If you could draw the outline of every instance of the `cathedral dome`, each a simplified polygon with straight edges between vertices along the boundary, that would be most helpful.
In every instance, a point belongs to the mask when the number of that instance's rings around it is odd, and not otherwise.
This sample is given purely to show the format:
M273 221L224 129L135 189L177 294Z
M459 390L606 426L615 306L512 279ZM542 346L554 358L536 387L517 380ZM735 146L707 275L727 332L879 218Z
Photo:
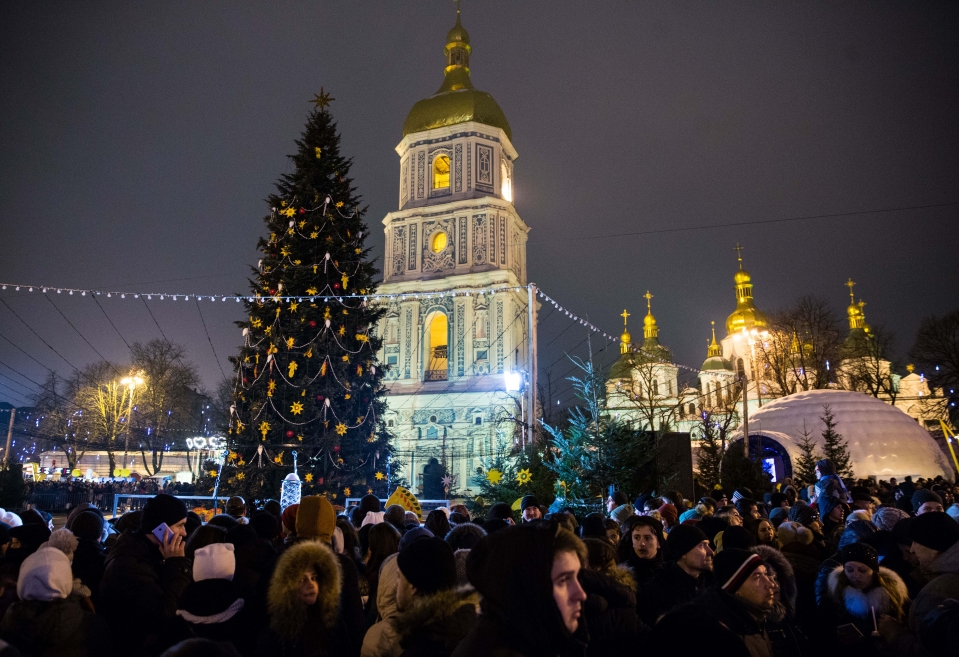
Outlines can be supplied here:
M736 285L740 285L751 282L751 278L750 274L746 271L741 269L736 272L734 279Z
M750 436L762 435L780 444L788 453L794 467L801 453L798 446L803 438L804 424L817 446L817 452L822 450L822 424L823 405L829 405L836 424L836 430L848 444L855 476L859 478L874 476L885 478L908 475L930 477L942 475L952 481L955 476L945 456L932 436L912 418L899 409L871 396L856 392L833 390L813 390L775 399L749 415Z
M512 140L511 129L503 111L490 94L474 89L470 77L469 59L471 50L469 34L461 24L458 12L457 22L447 35L447 43L444 50L447 60L443 84L435 94L416 103L410 111L403 125L403 137L413 133L472 121L502 129L508 138Z
M727 319L726 325L728 334L740 332L744 329L748 331L754 329L764 329L768 327L768 318L766 314L753 306L751 306L736 309Z

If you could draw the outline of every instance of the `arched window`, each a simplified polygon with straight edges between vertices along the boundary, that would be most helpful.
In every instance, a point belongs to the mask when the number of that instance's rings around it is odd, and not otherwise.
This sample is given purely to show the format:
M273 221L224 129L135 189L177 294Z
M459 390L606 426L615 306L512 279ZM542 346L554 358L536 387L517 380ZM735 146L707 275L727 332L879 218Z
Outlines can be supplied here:
M694 416L696 413L696 407L694 403L690 403L688 408L689 410L689 415Z
M450 185L450 158L446 155L438 155L433 159L432 170L432 188L437 189L448 188Z
M426 338L428 342L427 365L424 377L426 381L446 381L448 374L448 323L447 316L442 312L436 312L427 318Z
M430 249L435 253L439 253L446 249L448 242L448 237L446 232L442 231L437 231L432 235L430 242Z
M438 430L436 426L431 426L427 428L426 436L428 440L433 440L438 439Z
M652 382L652 392L653 396L658 396L659 394L659 384L658 380L654 379Z
M744 360L740 357L737 361L737 373L740 378L745 377L745 371Z

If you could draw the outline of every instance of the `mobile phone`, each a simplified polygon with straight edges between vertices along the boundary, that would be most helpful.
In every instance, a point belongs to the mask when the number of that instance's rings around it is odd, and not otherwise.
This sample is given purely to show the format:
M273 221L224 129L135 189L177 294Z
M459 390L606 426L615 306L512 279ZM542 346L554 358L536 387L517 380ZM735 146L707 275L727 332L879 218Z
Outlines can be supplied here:
M169 526L165 523L162 523L155 528L152 532L161 545L165 545L172 537L173 533Z

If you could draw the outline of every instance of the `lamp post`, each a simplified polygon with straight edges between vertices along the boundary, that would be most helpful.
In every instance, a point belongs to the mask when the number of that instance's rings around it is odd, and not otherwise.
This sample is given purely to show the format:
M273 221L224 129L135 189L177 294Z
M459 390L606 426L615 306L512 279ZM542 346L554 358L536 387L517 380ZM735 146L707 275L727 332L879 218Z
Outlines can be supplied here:
M127 386L130 393L127 418L127 428L125 441L124 458L124 465L128 459L128 454L132 420L132 408L135 389L145 383L145 379L141 376L142 372L125 377L120 381L121 385Z

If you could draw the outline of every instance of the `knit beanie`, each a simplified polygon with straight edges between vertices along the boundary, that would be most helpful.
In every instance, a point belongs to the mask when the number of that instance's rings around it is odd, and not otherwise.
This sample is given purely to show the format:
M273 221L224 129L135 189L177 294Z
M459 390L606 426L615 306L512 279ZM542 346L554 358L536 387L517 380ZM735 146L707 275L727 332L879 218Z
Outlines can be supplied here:
M868 566L874 571L878 572L879 568L879 554L875 548L865 543L852 543L841 548L839 552L839 560L844 566L849 562L858 562Z
M512 511L509 504L503 502L493 504L488 513L488 519L492 519L496 518L506 520L512 518Z
M697 527L692 525L679 525L672 530L667 537L664 556L667 561L676 561L689 552L701 543L708 540L704 532Z
M781 507L774 507L769 513L768 520L776 527L788 519L788 509Z
M619 505L609 514L611 518L618 523L622 524L627 519L634 514L634 509L632 505L627 502Z
M187 508L183 501L171 495L165 494L159 494L147 501L143 509L140 521L140 529L144 532L151 532L159 526L164 523L171 527L180 521L185 519L187 515Z
M286 507L282 512L280 517L282 525L281 531L285 534L294 533L296 529L296 521L300 504L298 503Z
M520 506L521 511L525 511L529 506L539 507L540 503L538 499L533 495L527 495L522 498Z
M14 527L10 530L10 536L17 539L25 549L31 552L35 551L50 538L51 534L49 528L44 525L32 524L27 524Z
M959 541L959 524L946 513L926 513L910 520L909 527L909 538L914 542L939 552L944 552L950 548Z
M20 599L47 602L68 597L73 587L73 577L69 559L63 552L55 548L44 547L40 549L25 559L21 565L17 585L17 594Z
M215 543L195 550L193 565L193 578L195 582L211 579L220 579L233 580L236 564L234 553L234 543Z
M876 527L872 522L861 520L855 520L847 524L842 534L838 543L838 549L842 549L846 546L860 542L877 531Z
M913 513L917 513L923 504L929 502L937 502L942 505L942 499L939 495L932 491L927 489L917 489L911 497L911 502L913 509Z
M368 511L362 520L361 527L368 525L373 525L378 524L384 522L385 512L377 511Z
M75 536L79 539L83 539L96 541L102 538L103 528L104 523L102 518L98 513L91 511L83 511L73 519L72 530Z
M679 522L684 523L690 520L701 520L702 515L697 508L693 508L685 511L679 516Z
M658 510L665 524L670 525L676 524L679 515L675 506L670 503L664 503Z
M741 549L732 548L724 550L714 558L714 570L716 581L724 591L734 594L748 578L755 569L764 564L763 559L757 554Z
M416 541L427 538L434 538L432 532L425 528L421 527L417 527L404 533L400 540L399 549L401 551L407 546Z
M615 491L612 495L613 501L618 505L623 505L628 503L628 498L624 491Z
M455 525L445 538L445 539L455 551L472 549L486 535L486 531L478 525L469 522Z
M50 537L44 547L52 547L57 549L64 553L72 563L73 556L78 546L78 541L74 534L69 529L61 528L51 533Z
M452 548L444 540L434 537L428 537L414 541L400 550L397 561L401 573L419 593L427 595L454 588L457 581L456 562Z
M5 511L0 517L0 521L12 528L20 526L23 524L22 519L16 514L11 511Z
M781 523L777 530L777 535L781 545L784 547L794 542L804 545L810 545L814 539L813 533L803 525L797 522L791 521L786 521Z
M722 542L723 550L732 549L740 549L745 550L756 545L756 536L743 526L729 526L723 532Z
M280 524L276 516L267 511L261 511L254 514L250 520L249 526L254 530L259 538L269 540L273 540L278 535L280 530L279 525Z
M23 524L35 524L44 526L48 526L48 521L41 514L41 512L35 509L26 509L28 510L21 511L19 515L22 520Z
M813 522L820 519L819 511L814 507L810 505L796 505L790 510L789 517L790 521L798 522L803 525L808 527Z
M873 516L873 521L879 530L883 530L892 531L898 522L903 519L910 517L908 513L895 507L883 506L876 510Z
M298 538L316 539L328 544L331 540L336 521L336 513L332 505L324 495L302 497L296 519L296 533Z

